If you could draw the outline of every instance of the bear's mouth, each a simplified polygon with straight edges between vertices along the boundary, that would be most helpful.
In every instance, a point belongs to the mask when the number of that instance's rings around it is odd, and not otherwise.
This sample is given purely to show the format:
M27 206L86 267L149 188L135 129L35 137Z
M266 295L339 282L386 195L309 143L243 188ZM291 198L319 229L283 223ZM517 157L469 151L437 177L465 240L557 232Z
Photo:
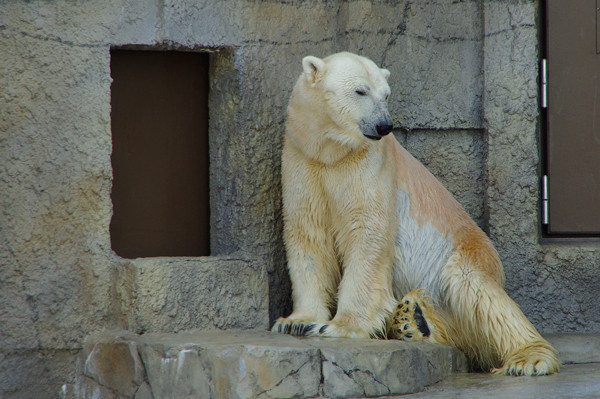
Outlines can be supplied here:
M367 134L364 134L364 136L372 140L378 141L379 140L384 136L375 136Z

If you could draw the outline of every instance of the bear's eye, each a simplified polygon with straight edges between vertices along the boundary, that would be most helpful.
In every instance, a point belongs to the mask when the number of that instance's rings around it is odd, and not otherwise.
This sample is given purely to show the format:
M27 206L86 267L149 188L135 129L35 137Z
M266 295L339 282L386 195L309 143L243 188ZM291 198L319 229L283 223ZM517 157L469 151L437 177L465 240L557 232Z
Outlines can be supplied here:
M355 93L361 96L365 96L367 94L365 90L359 89L358 89L354 92L357 92Z

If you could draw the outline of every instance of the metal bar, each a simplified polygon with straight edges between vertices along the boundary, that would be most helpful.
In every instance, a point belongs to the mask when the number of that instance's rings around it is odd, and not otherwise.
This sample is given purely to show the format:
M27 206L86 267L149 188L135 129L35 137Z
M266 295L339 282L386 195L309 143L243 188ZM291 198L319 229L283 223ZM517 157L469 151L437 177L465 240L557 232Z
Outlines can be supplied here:
M541 65L541 107L543 108L547 108L548 104L548 88L547 65L547 59L543 59Z
M548 225L549 223L549 206L548 183L548 177L549 176L546 175L542 176L542 224L544 225Z
M596 20L596 54L600 54L600 0L596 0L596 6L595 10Z

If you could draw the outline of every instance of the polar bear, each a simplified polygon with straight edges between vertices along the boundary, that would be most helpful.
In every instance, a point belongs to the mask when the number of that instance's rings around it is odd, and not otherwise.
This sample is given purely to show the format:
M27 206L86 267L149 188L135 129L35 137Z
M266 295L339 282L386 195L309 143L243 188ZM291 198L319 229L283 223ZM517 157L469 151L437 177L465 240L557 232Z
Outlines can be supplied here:
M282 165L284 237L292 286L293 313L277 320L271 331L291 334L334 337L385 337L416 341L423 340L455 345L480 367L500 373L519 375L540 375L558 372L559 364L555 350L541 336L503 289L504 275L499 257L491 242L444 187L389 134L393 127L387 105L390 89L387 82L390 72L364 57L344 52L322 59L309 55L302 60L303 71L294 88L288 106Z

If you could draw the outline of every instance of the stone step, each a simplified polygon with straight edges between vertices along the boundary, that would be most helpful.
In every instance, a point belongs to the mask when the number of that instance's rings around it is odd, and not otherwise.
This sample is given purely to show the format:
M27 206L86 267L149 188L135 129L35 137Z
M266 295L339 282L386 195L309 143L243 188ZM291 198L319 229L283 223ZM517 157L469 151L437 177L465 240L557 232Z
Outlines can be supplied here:
M422 343L360 339L301 338L255 330L234 331L191 331L174 334L152 334L138 335L125 331L104 333L88 337L81 358L81 375L76 384L64 388L63 396L67 398L133 398L137 399L186 398L298 398L324 397L331 398L371 397L419 392L443 379L455 371L466 371L468 365L463 355L454 348Z
M182 257L164 258L159 257L132 259L123 259L115 279L115 296L127 325L131 331L142 333L176 332L197 329L207 330L212 329L267 329L269 322L269 291L267 271L264 262L233 255L189 258Z

